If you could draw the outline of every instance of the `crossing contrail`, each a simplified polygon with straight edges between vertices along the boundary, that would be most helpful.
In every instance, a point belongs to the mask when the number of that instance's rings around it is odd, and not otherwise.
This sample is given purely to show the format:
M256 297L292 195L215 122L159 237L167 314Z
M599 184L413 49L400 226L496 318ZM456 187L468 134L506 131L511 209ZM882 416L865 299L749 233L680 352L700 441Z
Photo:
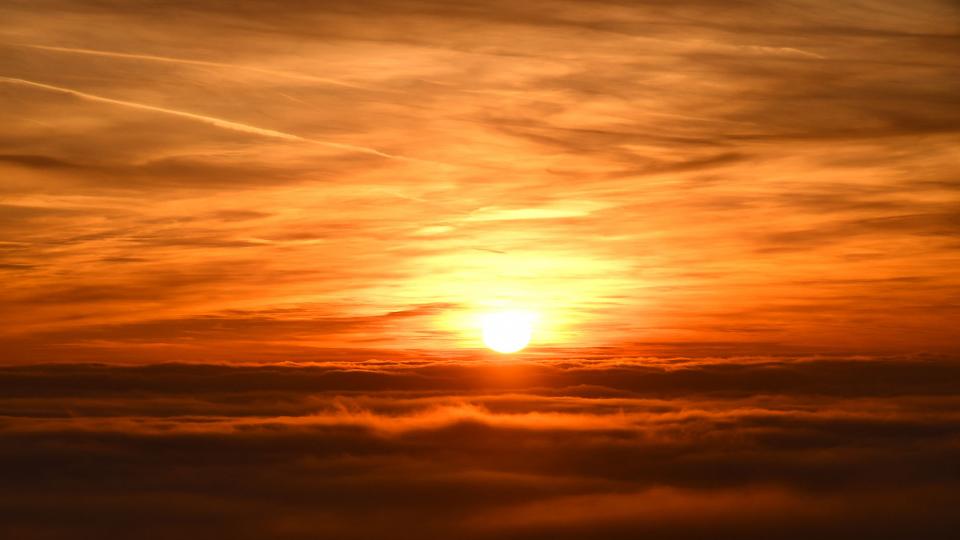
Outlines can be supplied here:
M313 144L390 159L414 162L429 163L435 162L383 152L374 148L308 138L289 133L194 113L134 102L109 98L72 89L23 79L0 76L0 82L41 89L73 96L88 101L103 103L164 114L192 120L225 129L283 140Z

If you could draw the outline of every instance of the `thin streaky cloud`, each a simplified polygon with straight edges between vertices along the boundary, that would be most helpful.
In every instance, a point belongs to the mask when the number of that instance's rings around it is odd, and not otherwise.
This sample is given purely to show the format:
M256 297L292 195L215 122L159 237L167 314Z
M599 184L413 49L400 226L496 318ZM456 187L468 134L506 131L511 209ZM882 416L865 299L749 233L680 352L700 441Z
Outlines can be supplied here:
M50 46L30 44L24 44L19 46L46 51L104 57L167 63L241 70L260 73L280 77L357 89L374 90L366 86L339 80L286 71L267 69L250 66L200 60L194 60L172 57L119 52L89 49Z
M284 132L184 111L175 110L146 104L104 97L68 88L16 78L6 77L0 77L0 82L42 89L74 96L85 100L155 112L193 120L229 130L258 135L283 140L321 145L346 151L362 153L389 159L430 163L429 161L387 153L373 148L308 138Z

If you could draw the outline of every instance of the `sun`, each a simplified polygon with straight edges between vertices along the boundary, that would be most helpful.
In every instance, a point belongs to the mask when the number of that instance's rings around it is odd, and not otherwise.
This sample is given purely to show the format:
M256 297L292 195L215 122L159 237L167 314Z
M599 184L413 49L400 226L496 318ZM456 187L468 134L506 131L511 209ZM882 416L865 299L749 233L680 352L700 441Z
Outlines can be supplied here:
M494 351L505 354L520 351L528 345L533 335L533 324L536 317L532 312L513 310L515 311L503 311L485 314L481 318L482 337L485 345Z

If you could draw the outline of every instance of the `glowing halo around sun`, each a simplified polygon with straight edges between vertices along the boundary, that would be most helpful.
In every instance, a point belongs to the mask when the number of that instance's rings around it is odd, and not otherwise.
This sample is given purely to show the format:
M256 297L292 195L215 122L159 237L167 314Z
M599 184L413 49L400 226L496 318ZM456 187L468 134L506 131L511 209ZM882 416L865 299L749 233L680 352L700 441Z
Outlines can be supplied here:
M526 311L513 310L489 313L481 316L480 324L482 331L482 338L485 345L496 352L507 354L520 351L528 345L532 338L536 315Z

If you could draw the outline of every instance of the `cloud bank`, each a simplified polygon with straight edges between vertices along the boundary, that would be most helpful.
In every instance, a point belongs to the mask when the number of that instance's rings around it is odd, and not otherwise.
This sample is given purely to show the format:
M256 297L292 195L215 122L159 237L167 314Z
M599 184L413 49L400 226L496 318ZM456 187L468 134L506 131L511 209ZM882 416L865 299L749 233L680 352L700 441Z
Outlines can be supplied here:
M186 532L210 538L422 538L427 535L472 538L633 538L778 537L950 538L956 526L960 423L956 358L816 359L656 359L554 364L418 363L292 366L159 365L139 368L98 365L43 365L0 369L0 433L4 489L0 530L12 538L108 537L132 534L159 539Z

